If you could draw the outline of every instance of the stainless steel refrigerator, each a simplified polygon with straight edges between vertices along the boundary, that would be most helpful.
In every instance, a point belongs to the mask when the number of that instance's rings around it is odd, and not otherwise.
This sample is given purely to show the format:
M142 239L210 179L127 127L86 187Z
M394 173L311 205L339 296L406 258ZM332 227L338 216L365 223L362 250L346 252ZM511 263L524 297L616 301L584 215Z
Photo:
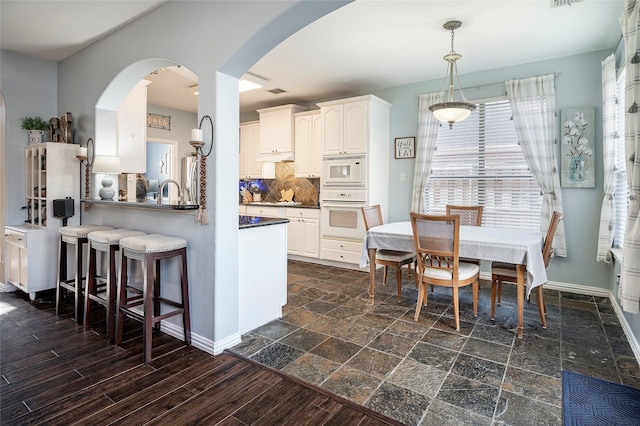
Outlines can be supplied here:
M197 203L199 199L199 167L198 160L196 155L192 155L182 158L181 165L181 184L184 189L184 200L187 202Z

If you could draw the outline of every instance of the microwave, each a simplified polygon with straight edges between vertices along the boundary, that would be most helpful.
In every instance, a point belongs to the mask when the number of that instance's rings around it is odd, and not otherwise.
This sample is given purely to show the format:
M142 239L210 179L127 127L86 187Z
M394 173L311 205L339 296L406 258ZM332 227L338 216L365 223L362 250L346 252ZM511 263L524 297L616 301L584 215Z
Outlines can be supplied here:
M341 156L339 157L324 157L323 173L322 177L324 181L324 186L361 187L365 187L365 176L364 172L365 156Z

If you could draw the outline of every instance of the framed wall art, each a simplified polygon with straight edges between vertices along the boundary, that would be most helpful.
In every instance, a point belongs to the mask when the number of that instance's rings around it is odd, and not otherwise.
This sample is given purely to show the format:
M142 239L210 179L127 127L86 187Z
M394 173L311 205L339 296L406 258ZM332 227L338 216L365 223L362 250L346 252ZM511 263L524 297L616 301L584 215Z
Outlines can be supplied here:
M560 152L561 156L560 162L561 170L561 186L569 188L593 188L595 184L595 170L594 131L595 107L591 106L580 106L582 107L565 108L561 110L561 148Z
M400 138L395 138L395 158L400 159L415 158L415 137L404 137Z

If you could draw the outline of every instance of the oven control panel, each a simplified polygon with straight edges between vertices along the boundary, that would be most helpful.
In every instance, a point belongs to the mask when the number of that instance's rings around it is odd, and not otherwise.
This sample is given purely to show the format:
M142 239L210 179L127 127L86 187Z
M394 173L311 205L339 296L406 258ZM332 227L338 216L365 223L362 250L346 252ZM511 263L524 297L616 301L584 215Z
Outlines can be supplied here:
M323 190L321 193L321 199L324 201L335 201L358 202L366 203L366 195L367 195L365 190L348 190L343 189L339 190Z

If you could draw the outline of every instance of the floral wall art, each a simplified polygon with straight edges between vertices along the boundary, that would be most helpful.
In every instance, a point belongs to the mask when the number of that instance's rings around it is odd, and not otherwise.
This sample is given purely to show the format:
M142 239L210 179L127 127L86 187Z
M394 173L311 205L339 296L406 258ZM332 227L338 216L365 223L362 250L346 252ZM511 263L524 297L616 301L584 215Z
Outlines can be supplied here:
M584 106L580 107L568 108L561 109L561 187L590 188L595 187L594 155L594 130L595 108L591 106Z

